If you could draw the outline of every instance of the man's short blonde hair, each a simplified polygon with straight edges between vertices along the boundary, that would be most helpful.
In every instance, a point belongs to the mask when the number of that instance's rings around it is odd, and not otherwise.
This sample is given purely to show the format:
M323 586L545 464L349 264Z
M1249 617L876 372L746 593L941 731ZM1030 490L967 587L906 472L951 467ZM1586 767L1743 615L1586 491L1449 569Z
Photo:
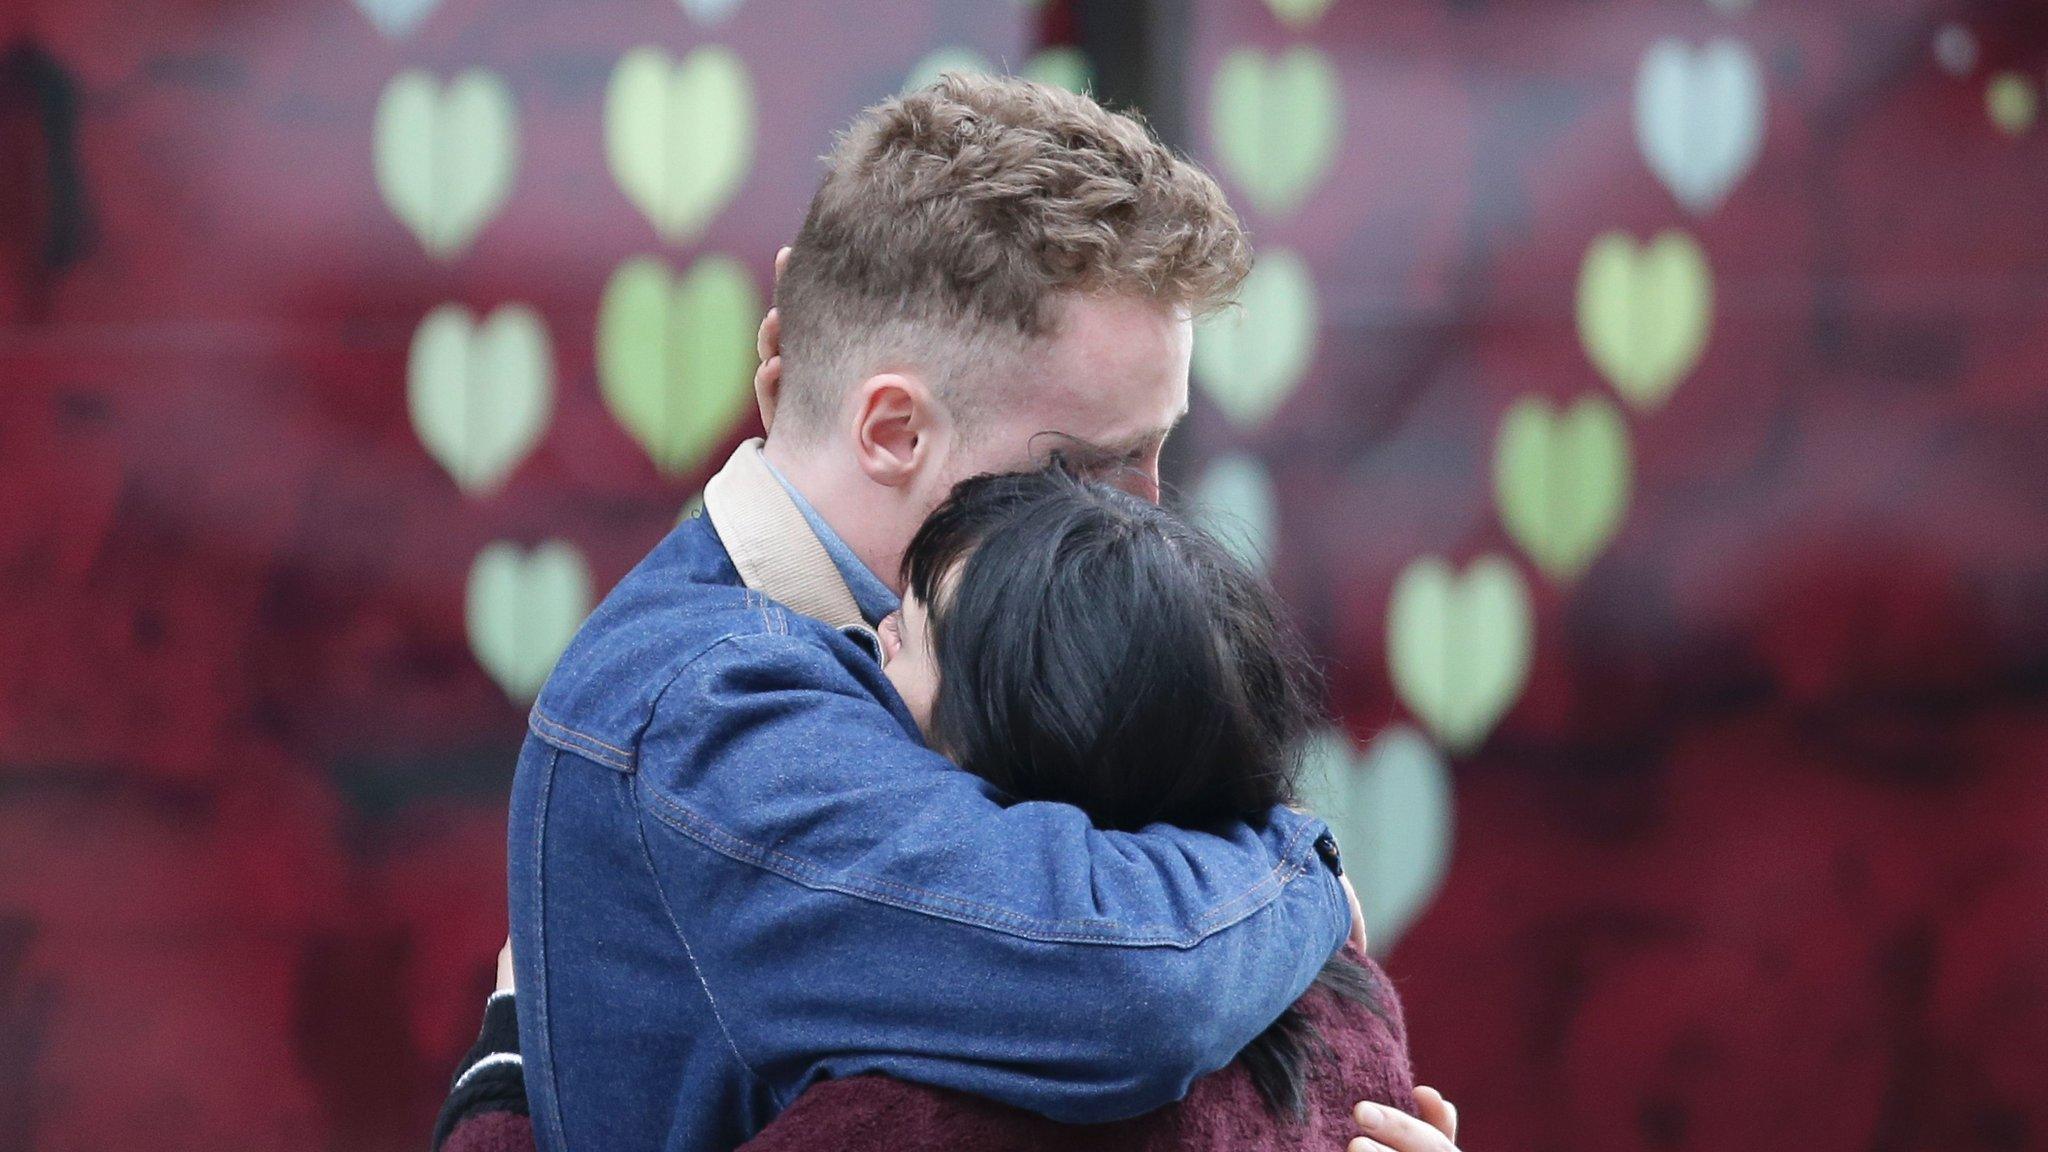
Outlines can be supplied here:
M1073 294L1129 295L1201 314L1229 301L1251 265L1250 247L1242 226L1213 179L1157 141L1142 123L1067 90L1011 77L948 73L929 86L867 109L842 136L828 159L829 171L811 204L776 295L782 318L783 382L780 415L807 433L827 427L848 385L876 371L914 365L959 415L973 378L1000 373L1058 327L1062 300Z

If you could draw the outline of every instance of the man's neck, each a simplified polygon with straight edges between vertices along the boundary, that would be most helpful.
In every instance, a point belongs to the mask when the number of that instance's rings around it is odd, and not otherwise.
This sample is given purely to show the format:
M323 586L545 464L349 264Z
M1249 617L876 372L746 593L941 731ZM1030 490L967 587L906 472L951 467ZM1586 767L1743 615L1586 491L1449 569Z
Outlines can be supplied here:
M762 448L765 456L791 487L795 488L865 566L900 596L901 592L897 571L901 558L901 542L889 547L886 515L878 515L860 498L876 486L851 465L843 466L821 447L775 439L771 434Z

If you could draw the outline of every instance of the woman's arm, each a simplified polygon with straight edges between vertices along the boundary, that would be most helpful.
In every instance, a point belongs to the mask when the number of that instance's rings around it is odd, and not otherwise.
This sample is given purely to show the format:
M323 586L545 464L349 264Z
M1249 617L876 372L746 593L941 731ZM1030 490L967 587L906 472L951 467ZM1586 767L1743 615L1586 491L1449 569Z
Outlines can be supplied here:
M453 1085L436 1121L432 1144L434 1152L532 1152L535 1146L530 1122L519 1045L509 940L498 956L496 988L488 1000L479 1036L458 1067Z

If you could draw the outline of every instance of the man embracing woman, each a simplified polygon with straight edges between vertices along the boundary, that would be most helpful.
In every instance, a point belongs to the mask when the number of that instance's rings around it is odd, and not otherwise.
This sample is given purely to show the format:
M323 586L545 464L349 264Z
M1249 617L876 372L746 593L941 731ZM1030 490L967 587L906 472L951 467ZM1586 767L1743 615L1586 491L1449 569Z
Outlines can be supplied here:
M435 1134L441 1149L1341 1149L1452 1150L1456 1118L1439 1095L1412 1087L1398 997L1363 951L1364 929L1327 825L1293 805L1302 738L1317 724L1312 677L1270 589L1215 541L1157 507L1159 449L1187 407L1193 317L1227 303L1251 265L1245 233L1211 178L1090 98L1016 79L955 75L866 111L840 141L794 245L782 255L755 386L767 437L744 444L705 490L706 513L681 523L592 613L538 697L515 777L509 843L511 962Z

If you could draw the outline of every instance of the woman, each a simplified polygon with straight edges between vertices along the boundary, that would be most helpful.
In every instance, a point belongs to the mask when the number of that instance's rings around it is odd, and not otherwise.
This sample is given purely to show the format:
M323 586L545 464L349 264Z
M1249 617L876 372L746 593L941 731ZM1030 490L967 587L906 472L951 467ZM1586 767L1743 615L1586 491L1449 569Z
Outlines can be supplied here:
M1131 830L1162 821L1193 828L1252 818L1294 799L1300 747L1317 722L1306 662L1260 579L1214 540L1144 500L1077 478L1056 463L1038 472L981 477L964 482L923 526L904 556L905 608L882 628L886 672L935 749L987 780L1008 803L1061 802L1081 808L1100 828ZM1221 1072L1202 1078L1180 1104L1118 1123L1077 1128L967 1095L873 1075L817 1082L745 1148L757 1152L836 1149L1219 1149L1342 1148L1358 1130L1350 1108L1360 1098L1411 1110L1414 1094L1398 1001L1379 968L1348 947L1328 962L1309 991ZM450 1152L518 1146L518 1120L474 1115L517 1095L506 1090L517 1064L500 1059L496 1075L462 1080L443 1117ZM504 1033L510 999L493 1004ZM483 1104L458 1105L465 1088Z

